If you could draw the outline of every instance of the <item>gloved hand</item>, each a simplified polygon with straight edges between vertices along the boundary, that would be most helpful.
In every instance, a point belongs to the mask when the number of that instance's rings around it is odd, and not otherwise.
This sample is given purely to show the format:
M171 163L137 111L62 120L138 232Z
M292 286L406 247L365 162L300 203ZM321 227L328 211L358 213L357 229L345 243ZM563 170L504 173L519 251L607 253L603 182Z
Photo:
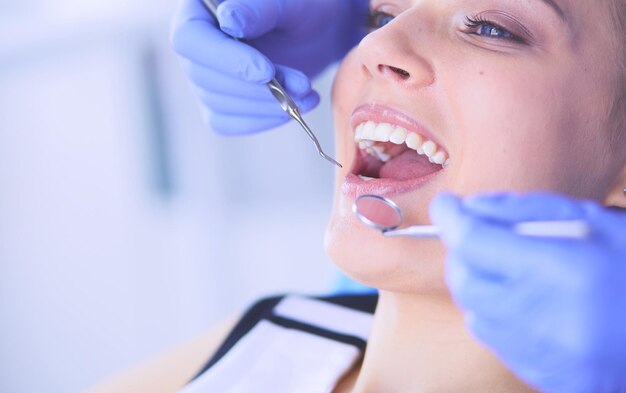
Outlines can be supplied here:
M579 202L548 194L513 195L505 194L468 198L463 201L448 193L436 198L431 206L431 220L441 228L443 241L447 247L446 279L456 303L464 310L468 327L477 338L493 350L515 375L544 392L626 392L626 216L590 202ZM522 221L583 219L591 225L592 235L586 240L524 237L513 232L510 225Z
M339 59L358 42L362 33L360 27L365 25L359 15L365 15L368 2L363 0L227 0L220 4L218 10L219 29L214 19L199 0L181 0L179 10L173 24L171 38L174 49L183 58L182 65L188 77L196 87L201 100L212 113L210 121L213 130L223 134L245 134L266 130L285 123L290 118L282 110L265 85L275 76L287 90L303 112L311 111L319 102L319 95L311 89L310 79L319 73L332 62ZM233 36L246 39L249 45L230 39L219 28Z

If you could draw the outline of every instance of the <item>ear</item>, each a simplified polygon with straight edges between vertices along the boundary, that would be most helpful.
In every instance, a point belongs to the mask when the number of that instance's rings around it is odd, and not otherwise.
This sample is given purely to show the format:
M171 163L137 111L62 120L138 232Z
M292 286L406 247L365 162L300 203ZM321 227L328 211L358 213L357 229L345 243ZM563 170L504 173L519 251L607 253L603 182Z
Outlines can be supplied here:
M608 195L605 201L605 206L613 206L622 208L626 208L626 165L625 165L618 177L612 189Z

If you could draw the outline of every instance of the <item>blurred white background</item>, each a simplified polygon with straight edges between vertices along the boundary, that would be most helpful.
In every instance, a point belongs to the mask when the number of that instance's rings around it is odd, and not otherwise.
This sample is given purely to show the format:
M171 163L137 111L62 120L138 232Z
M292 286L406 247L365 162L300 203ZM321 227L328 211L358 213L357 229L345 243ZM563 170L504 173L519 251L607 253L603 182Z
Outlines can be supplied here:
M0 391L14 393L39 392L75 392L196 335L224 317L244 308L257 297L287 291L318 293L332 289L339 274L323 254L323 234L331 203L333 168L319 158L303 132L293 125L250 138L224 138L214 135L202 122L201 112L169 46L168 31L176 1L30 0L18 2L0 1ZM333 74L331 69L316 83L324 98L321 107L306 117L328 151L332 151L332 128L328 96Z

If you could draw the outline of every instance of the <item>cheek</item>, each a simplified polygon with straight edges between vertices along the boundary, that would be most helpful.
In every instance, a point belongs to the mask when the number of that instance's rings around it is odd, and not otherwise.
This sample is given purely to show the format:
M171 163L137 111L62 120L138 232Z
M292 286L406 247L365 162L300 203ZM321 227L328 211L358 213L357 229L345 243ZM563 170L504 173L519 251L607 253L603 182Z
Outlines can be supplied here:
M450 109L449 118L453 120L452 131L455 135L455 148L458 152L454 165L457 172L455 188L465 194L497 190L526 191L537 190L552 191L576 195L581 189L582 174L597 164L590 159L589 149L597 151L599 146L592 146L587 121L579 115L585 112L575 98L578 92L572 92L571 83L542 71L530 72L526 69L517 72L513 66L506 70L481 68L477 67L446 80L450 85L443 90L451 93L446 98ZM467 74L475 75L468 79Z
M340 184L346 174L350 171L354 153L354 144L352 134L350 127L350 118L353 110L358 106L362 91L365 85L365 80L361 74L360 63L357 58L355 50L352 50L343 60L336 74L332 89L332 105L336 154L339 161L343 163L344 167L336 172L335 191L335 206L337 203L337 199L340 193Z
M335 123L335 136L340 142L344 142L346 138L338 138L344 136L349 127L349 121L351 112L356 106L365 82L363 76L361 76L361 67L356 54L356 49L353 49L343 60L336 74L332 89L332 104Z

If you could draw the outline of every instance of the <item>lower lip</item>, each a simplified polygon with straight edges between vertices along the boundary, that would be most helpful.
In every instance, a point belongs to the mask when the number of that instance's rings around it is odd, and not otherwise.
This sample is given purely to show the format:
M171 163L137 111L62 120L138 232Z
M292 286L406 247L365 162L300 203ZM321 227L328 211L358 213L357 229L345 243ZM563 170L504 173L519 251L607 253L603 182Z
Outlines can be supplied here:
M364 180L357 175L351 173L346 176L342 185L342 191L344 195L352 198L356 198L362 195L371 194L388 197L414 191L422 187L430 182L440 174L443 170L439 170L426 176L418 178L400 181L392 179L380 179Z

